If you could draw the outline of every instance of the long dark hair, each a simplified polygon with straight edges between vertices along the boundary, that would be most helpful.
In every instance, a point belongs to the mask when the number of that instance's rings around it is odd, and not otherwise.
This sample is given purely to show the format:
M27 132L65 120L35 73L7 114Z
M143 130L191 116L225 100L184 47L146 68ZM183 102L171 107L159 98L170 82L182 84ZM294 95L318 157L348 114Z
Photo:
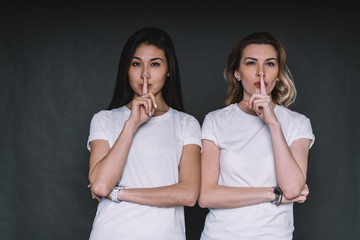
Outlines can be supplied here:
M156 46L164 51L168 64L168 71L170 75L166 79L165 83L162 89L162 94L166 104L175 109L180 111L184 111L179 71L177 58L175 52L172 40L166 32L157 28L147 27L149 28L144 28L137 31L129 38L123 48L120 58L118 69L116 84L112 99L107 109L109 110L120 107L129 103L133 99L134 93L129 83L128 72L134 53L139 45L143 43Z

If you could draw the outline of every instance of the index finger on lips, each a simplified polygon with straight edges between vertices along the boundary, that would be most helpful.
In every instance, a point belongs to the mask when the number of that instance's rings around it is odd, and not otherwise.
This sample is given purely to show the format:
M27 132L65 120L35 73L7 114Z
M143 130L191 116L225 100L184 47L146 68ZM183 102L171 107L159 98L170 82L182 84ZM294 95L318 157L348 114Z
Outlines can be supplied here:
M262 94L266 94L266 89L263 77L263 73L260 73L260 93Z
M143 87L142 91L143 90L142 94L143 92L143 95L147 94L148 90L147 81L147 79L144 75Z

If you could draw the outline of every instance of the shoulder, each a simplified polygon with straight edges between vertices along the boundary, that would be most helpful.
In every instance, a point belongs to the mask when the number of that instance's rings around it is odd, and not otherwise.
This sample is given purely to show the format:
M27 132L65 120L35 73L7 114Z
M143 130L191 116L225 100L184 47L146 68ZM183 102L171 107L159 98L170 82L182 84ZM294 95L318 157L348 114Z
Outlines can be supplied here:
M101 110L97 112L93 115L93 120L95 120L95 119L103 122L104 121L111 121L115 119L121 118L123 116L128 116L130 112L131 111L124 106L122 107L109 110Z
M193 115L171 108L170 110L175 119L182 121L180 122L189 123L199 123L199 122Z
M233 116L234 112L234 107L236 107L236 105L234 104L232 104L225 107L211 111L206 114L205 119L220 120L225 120L225 121Z
M303 114L298 112L284 107L279 105L277 105L276 114L282 125L286 125L289 127L293 128L297 128L304 124L307 125L311 125L310 120L308 117Z
M308 119L305 115L296 111L292 110L280 105L277 105L277 114L281 116L282 118L289 119L293 121L305 121L303 120Z

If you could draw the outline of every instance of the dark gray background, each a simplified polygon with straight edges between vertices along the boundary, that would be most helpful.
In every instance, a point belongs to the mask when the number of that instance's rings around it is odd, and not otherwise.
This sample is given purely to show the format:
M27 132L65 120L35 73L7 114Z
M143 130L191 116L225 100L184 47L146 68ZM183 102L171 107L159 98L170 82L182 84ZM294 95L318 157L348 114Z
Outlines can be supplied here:
M360 90L359 65L360 61L359 14L354 7L323 8L272 6L245 6L222 3L201 5L165 4L150 2L154 4L109 5L74 5L64 6L25 5L0 8L0 131L0 239L88 239L98 202L92 200L87 186L88 161L89 153L86 148L90 120L93 114L107 106L112 96L119 57L124 43L132 33L142 27L153 26L166 30L173 38L179 61L186 110L202 123L205 113L222 107L226 88L222 75L227 55L237 40L251 32L268 31L279 37L286 47L289 67L293 75L298 92L298 97L293 109L310 117L316 140L309 157L308 182L310 194L305 204L295 204L295 226L294 239L360 239L359 190L360 178L356 171L359 167L359 94L355 94ZM196 207L186 209L186 218L188 239L198 239L207 210Z

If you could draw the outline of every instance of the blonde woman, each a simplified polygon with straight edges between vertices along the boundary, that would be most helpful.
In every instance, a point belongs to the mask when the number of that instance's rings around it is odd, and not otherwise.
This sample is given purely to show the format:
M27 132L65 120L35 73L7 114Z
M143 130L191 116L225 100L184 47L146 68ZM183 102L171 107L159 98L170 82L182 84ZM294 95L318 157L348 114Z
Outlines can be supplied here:
M315 139L312 130L310 121L307 117L288 108L295 99L296 91L286 64L286 56L284 48L280 40L271 34L264 32L253 33L242 39L234 46L229 56L224 75L229 87L224 108L213 111L207 114L202 125L202 144L203 148L201 156L202 179L199 200L200 207L210 208L201 237L202 240L215 239L259 239L263 240L268 239L284 240L292 239L294 229L293 220L293 202L303 203L309 192L306 182L308 153Z

